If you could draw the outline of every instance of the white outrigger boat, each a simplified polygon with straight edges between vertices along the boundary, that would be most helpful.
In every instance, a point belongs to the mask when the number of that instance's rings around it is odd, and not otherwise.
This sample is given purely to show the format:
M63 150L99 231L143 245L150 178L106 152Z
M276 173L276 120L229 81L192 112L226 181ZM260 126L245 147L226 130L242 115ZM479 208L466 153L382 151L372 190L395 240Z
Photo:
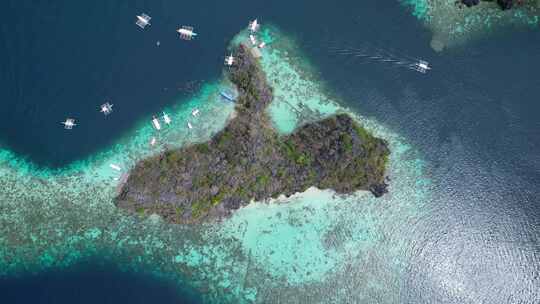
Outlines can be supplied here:
M418 62L412 65L411 64L411 68L417 71L422 73L426 73L427 71L431 69L428 62L421 60L418 61Z
M121 167L115 164L110 164L110 167L115 170L120 171L121 171Z
M75 119L69 118L68 118L63 122L61 123L63 124L65 129L71 129L78 124L75 123Z
M188 129L192 129L193 127L189 121L188 124L187 122Z
M163 119L165 123L165 124L169 125L172 121L168 114L167 115L164 111L163 114Z
M235 59L231 53L230 55L225 58L225 65L230 66L231 66L235 63Z
M112 111L112 109L113 105L108 102L105 102L107 103L101 105L100 108L100 112L104 114L105 115L109 115Z
M159 131L161 128L161 126L158 119L154 116L153 116L152 120L152 124L155 129Z
M137 17L136 25L143 29L148 25L150 25L150 23L151 17L144 13L140 15L135 16Z
M249 37L251 43L256 46L257 45L257 41L254 35L250 34Z
M182 27L177 30L177 31L180 35L180 38L184 40L192 40L193 37L197 36L197 33L193 32L194 28L190 26L182 26Z
M254 19L254 20L250 22L248 27L251 32L255 32L258 31L258 30L260 26L260 24L259 24L257 19Z
M196 117L197 115L198 117L199 111L198 109L194 109L192 112L192 116Z

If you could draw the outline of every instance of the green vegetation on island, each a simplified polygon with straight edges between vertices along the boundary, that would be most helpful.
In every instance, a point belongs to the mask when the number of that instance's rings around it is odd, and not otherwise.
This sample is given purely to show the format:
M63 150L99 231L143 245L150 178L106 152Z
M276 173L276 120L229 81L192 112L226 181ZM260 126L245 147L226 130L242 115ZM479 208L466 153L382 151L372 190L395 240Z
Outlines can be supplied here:
M338 114L320 121L300 126L291 135L281 136L275 131L265 110L274 97L259 64L246 46L240 45L237 51L237 62L229 71L229 79L236 85L239 92L235 109L237 115L230 120L226 127L207 142L164 152L160 155L140 161L130 173L116 200L117 206L137 214L159 214L167 221L175 223L197 222L210 217L224 216L254 200L259 201L284 195L288 196L313 186L322 189L332 189L339 193L349 193L359 190L368 190L378 197L386 192L385 171L389 150L385 141L374 137L346 114Z

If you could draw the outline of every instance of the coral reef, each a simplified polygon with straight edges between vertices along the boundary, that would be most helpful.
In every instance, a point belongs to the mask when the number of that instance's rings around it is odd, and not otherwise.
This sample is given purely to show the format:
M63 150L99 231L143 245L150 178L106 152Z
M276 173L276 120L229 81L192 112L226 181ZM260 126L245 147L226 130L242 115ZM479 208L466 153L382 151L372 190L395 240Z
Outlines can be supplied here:
M537 26L540 19L540 0L534 0L415 0L399 0L406 5L412 7L412 14L424 22L427 27L432 31L433 35L431 42L431 47L436 51L441 51L446 48L461 44L473 38L491 33L498 33L500 28L510 25L518 25Z

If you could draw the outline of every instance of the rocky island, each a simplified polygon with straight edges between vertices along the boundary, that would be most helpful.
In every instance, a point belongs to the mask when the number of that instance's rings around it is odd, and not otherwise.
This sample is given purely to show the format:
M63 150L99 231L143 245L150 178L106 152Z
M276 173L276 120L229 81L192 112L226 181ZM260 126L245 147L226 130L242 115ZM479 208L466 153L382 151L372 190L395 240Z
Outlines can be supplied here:
M139 214L158 214L166 221L174 223L189 223L227 215L254 200L259 201L304 191L312 186L322 189L332 189L339 193L345 194L360 190L370 190L376 197L386 193L385 168L390 152L385 141L371 135L347 114L338 114L322 120L300 126L291 135L279 135L273 128L271 120L265 110L273 98L272 90L257 60L246 46L240 45L237 50L237 61L227 74L239 93L235 107L235 114L229 121L226 127L206 142L167 151L159 155L141 161L133 168L115 200L117 207Z

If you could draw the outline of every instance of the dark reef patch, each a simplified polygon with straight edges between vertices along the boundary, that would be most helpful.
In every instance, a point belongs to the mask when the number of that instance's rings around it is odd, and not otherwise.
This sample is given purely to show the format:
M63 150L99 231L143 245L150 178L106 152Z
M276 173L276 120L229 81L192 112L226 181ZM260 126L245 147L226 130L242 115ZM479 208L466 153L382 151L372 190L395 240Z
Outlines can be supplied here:
M241 45L237 51L237 63L229 72L228 77L238 87L239 95L235 109L237 115L230 120L226 127L207 142L168 151L160 155L140 161L131 172L116 201L118 207L140 214L159 214L167 221L177 223L195 222L209 217L230 215L231 211L248 204L253 199L258 201L277 197L281 194L288 196L314 186L320 189L332 189L339 193L351 193L358 190L370 190L376 197L386 193L385 172L389 151L386 141L374 137L359 125L347 114L338 114L320 121L301 126L291 135L279 136L273 128L269 116L264 112L274 96L257 61L246 46Z

